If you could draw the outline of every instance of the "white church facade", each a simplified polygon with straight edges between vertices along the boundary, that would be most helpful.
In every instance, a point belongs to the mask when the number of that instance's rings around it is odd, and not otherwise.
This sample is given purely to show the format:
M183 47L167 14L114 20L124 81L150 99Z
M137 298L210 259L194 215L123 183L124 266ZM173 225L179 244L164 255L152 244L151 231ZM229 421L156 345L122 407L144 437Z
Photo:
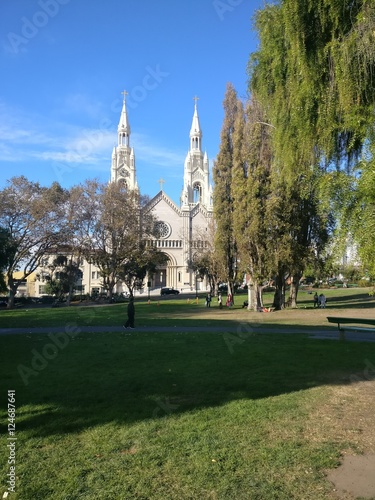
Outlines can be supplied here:
M213 211L212 200L212 188L210 181L209 160L206 152L202 148L202 134L197 107L197 98L194 98L195 102L192 123L190 131L190 143L183 169L183 186L179 206L164 192L163 187L149 202L143 210L151 211L158 221L158 239L151 240L147 243L155 246L167 256L167 264L157 270L156 274L147 278L151 289L156 289L166 286L181 290L206 289L206 283L196 279L195 273L189 265L199 247L206 245L209 226L212 222ZM126 92L124 98L118 129L118 144L112 152L111 182L124 182L128 189L138 189L136 173L135 153L130 141L131 131L126 106Z
M151 210L158 222L158 239L149 240L147 244L155 246L167 256L167 263L152 276L147 276L144 288L135 293L145 293L148 289L157 291L162 287L172 287L182 291L207 290L207 283L199 279L189 265L195 254L207 244L209 226L212 222L213 211L208 156L202 149L202 135L197 108L197 97L195 103L190 136L190 144L183 168L183 186L179 206L161 189L144 208L145 212ZM112 152L110 182L122 182L131 190L138 190L136 171L136 152L131 146L131 132L126 105L126 92L124 92L124 99L118 127L118 141ZM83 276L75 286L76 293L85 294L104 294L100 273L97 267L81 258L80 267ZM29 279L22 294L38 297L45 294L46 280L42 277L49 272L48 268L57 254L50 254L45 256L38 270ZM114 292L120 293L127 292L126 286L119 282Z

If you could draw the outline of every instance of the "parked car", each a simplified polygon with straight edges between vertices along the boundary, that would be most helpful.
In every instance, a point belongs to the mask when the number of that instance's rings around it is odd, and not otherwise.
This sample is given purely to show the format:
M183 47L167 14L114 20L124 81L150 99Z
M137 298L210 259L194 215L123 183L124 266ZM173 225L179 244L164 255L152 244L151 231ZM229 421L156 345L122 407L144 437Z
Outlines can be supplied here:
M220 283L218 286L218 291L222 293L224 293L228 292L228 287L227 283Z
M174 295L178 295L180 292L177 290L173 288L166 287L162 287L161 290L160 294L163 295L170 295L170 294Z

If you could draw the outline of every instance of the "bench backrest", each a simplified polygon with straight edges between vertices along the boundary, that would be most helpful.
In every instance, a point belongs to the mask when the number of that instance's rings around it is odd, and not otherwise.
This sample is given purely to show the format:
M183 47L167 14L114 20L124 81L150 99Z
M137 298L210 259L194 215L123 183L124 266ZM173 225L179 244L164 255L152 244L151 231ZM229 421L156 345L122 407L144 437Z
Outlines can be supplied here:
M327 317L328 322L339 324L337 323L344 324L360 324L375 325L375 319L356 318L340 317Z

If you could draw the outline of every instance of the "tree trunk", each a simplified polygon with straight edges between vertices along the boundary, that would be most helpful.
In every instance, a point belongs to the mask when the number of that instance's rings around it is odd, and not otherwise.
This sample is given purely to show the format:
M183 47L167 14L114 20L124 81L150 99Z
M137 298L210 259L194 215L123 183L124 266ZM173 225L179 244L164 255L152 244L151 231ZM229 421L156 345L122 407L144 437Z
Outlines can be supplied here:
M234 283L229 280L228 283L228 295L230 294L231 296L233 306L234 304Z
M67 306L70 306L73 293L73 284L70 284L69 286L69 290L67 296L66 303L67 301Z
M279 273L281 274L276 275L275 284L276 288L275 292L274 297L273 307L277 310L282 310L285 306L285 284L284 273Z
M297 308L297 300L299 285L300 280L302 276L302 273L297 273L292 276L290 288L290 293L289 297L290 307L295 308Z
M262 291L263 293L263 287L261 284L257 283L256 283L255 287L256 305L256 310L263 310L264 306L263 301Z
M263 309L263 301L262 292L263 286L256 282L248 286L248 309L251 310L258 311Z
M17 292L19 282L13 280L13 277L8 275L8 284L9 294L8 298L7 307L9 309L13 309L15 304L15 296Z
M248 309L251 310L256 310L256 301L255 292L253 284L249 284L248 287Z

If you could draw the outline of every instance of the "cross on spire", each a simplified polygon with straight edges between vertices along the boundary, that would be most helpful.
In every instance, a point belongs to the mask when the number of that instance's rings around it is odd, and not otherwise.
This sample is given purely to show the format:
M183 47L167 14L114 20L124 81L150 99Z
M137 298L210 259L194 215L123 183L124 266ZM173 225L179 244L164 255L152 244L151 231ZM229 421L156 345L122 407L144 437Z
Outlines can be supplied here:
M162 178L161 178L157 181L160 185L160 189L163 190L163 185L165 182L166 181Z
M123 94L123 100L125 103L126 97L127 94L128 96L128 92L125 90L120 93Z
M197 104L198 99L199 101L199 97L195 96L194 95L193 99L195 102L195 107Z

